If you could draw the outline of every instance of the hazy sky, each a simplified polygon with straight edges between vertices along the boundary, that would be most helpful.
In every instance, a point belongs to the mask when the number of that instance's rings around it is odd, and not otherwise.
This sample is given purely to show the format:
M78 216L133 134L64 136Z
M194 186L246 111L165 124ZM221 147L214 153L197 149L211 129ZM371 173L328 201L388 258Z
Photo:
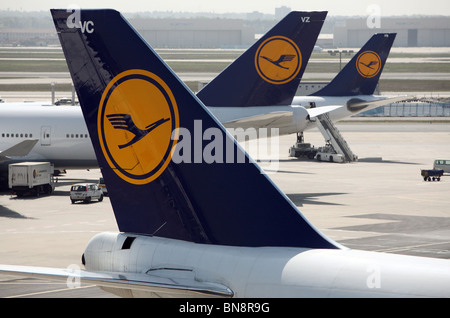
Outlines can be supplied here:
M46 11L51 8L67 8L70 4L75 4L82 8L112 8L124 12L155 11L165 11L212 12L216 13L237 12L250 12L257 11L265 13L274 13L274 8L285 5L295 10L309 11L314 10L327 10L329 15L355 15L366 16L373 12L373 4L380 10L382 16L419 14L426 15L450 15L450 0L444 0L335 0L257 0L152 0L111 0L107 1L93 0L23 0L0 0L0 10Z

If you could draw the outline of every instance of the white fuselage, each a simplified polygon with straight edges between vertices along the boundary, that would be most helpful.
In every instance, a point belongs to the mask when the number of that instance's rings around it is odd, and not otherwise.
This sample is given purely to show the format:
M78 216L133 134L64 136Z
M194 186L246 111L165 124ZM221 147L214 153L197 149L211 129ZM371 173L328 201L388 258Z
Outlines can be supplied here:
M37 104L33 105L21 104L23 105L12 105L4 104L0 106L0 150L2 151L26 139L38 139L38 142L27 156L23 157L12 158L10 159L21 161L48 161L53 163L56 169L77 169L94 168L98 166L94 151L80 107L74 106L42 106Z
M24 157L11 158L18 161L49 161L53 163L56 169L81 169L96 168L98 165L81 109L77 106L42 106L37 103L29 104L20 104L3 104L0 108L0 151L7 149L26 139L38 139L39 141L29 154ZM296 96L293 105L283 106L224 107L208 107L214 116L227 127L227 123L243 118L275 112L294 112L300 108L309 108L312 101L317 107L333 105L344 105L329 113L330 119L336 121L346 118L357 113L351 111L345 106L350 99L358 98L368 101L384 99L386 97L376 96L330 97ZM315 123L306 119L305 116L298 118L291 116L275 123L271 126L265 123L260 126L256 122L254 128L279 128L279 135L294 133L315 127ZM360 111L371 109L367 108Z
M311 249L276 247L240 247L197 244L189 242L156 237L129 235L136 238L129 249L123 249L123 244L128 235L123 233L100 233L89 242L84 254L86 270L92 271L125 273L144 273L161 277L193 278L198 281L221 284L228 287L233 293L234 297L446 297L450 296L450 262L446 260L343 249ZM147 294L135 289L132 296L157 296L164 297L164 294Z
M295 96L292 103L295 106L303 106L309 108L311 103L315 103L316 107L328 106L333 105L341 105L342 107L333 111L328 114L331 120L334 122L347 118L362 112L378 107L379 106L369 106L359 110L350 111L347 105L350 101L355 100L359 100L369 102L384 100L388 98L386 96L374 95L357 95L355 96Z
M269 113L282 112L291 112L295 113L296 108L303 107L307 109L311 107L311 103L315 103L315 107L332 106L343 106L328 113L329 118L334 122L347 118L358 113L372 109L379 106L368 106L358 110L350 110L347 106L348 102L352 100L362 100L368 102L384 100L388 98L383 96L369 95L362 95L360 96L350 96L334 97L326 96L322 97L316 96L295 96L292 105L280 106L260 106L238 107L219 107L209 106L208 108L221 123L226 127L228 123L244 118L261 115ZM302 117L300 118L293 116L281 122L276 120L273 125L268 124L264 121L260 126L256 123L254 128L280 128L279 135L301 132L316 127L315 122Z

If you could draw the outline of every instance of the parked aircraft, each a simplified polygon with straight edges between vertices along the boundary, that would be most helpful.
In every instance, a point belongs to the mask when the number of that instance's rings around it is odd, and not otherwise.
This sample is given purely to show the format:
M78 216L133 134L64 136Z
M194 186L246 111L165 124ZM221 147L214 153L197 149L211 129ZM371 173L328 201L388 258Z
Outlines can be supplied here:
M293 12L288 15L201 91L196 95L207 104L213 104L209 108L218 119L228 128L279 128L279 134L298 133L315 126L314 118L326 112L335 121L394 100L372 95L396 34L376 34L346 66L328 86L313 96L294 96L325 18L327 12ZM30 108L38 103L25 103L25 108L14 102L14 109L4 104L0 110L0 119L2 130L0 134L0 149L5 149L32 136L39 136L40 142L27 156L17 157L10 162L5 161L0 168L0 181L7 181L7 164L18 161L43 160L52 162L57 170L74 169L86 169L98 167L95 157L80 110L75 107L56 107ZM379 55L379 62L369 61L367 65L379 67L378 71L360 77L355 64ZM289 68L293 68L295 63L295 74L289 74ZM317 108L303 107L312 103ZM266 76L273 76L272 81Z
M272 99L270 104L252 104L239 101L241 103L222 102L223 100L228 101L222 96L227 93L223 88L224 80L233 74L229 74L228 69L224 70L220 75L201 90L197 95L211 111L226 127L255 128L279 128L279 134L301 133L306 130L316 127L314 118L327 113L331 120L335 122L370 109L391 103L406 100L407 96L390 97L374 95L379 79L396 35L392 33L374 34L371 38L329 84L314 94L307 96L291 96L293 102L286 104L282 99ZM251 64L247 58L247 64Z
M208 107L237 107L291 105L301 79L308 63L309 59L326 16L327 12L291 12L284 19L240 56L201 90L197 93L197 97ZM235 116L240 116L239 111Z
M2 162L9 161L14 157L21 156L25 156L29 154L29 153L37 143L39 141L36 139L29 139L18 143L7 149L1 152L0 153L0 163Z
M289 297L448 297L450 293L450 262L446 260L351 250L329 239L310 224L296 207L260 169L201 102L180 80L116 10L81 10L81 23L89 21L93 28L91 33L68 27L67 21L69 13L64 10L51 10L52 14L104 178L107 185L120 233L101 233L90 241L83 256L85 269L78 273L65 270L1 265L2 273L29 275L54 279L77 276L84 282L93 283L121 296L156 296ZM173 162L172 157L179 149L208 152L211 139L199 143L188 134L211 134L224 137L223 158L244 156L245 163L197 162ZM140 129L161 119L170 119L146 134L129 128L119 129L108 120L108 115L127 114ZM118 147L135 138L136 134L141 134L140 140L124 148ZM381 284L373 283L374 270ZM194 123L199 120L203 123L200 129Z
M44 106L23 104L17 105L5 103L0 108L0 149L5 149L34 140L33 146L27 151L10 153L0 164L0 184L7 184L8 177L8 165L15 162L26 161L49 161L53 163L56 170L73 169L86 169L99 167L98 165L85 123L82 116L81 109L77 106Z
M222 90L232 89L232 93L225 95L237 103L261 103L265 106L273 98L281 99L283 102L290 103L298 86L326 16L327 12L292 12L284 18L229 67L229 71L233 72L234 79L224 78ZM51 161L57 170L74 169L86 169L98 167L81 111L80 107L62 106L35 107L41 105L49 105L49 102L36 103L13 103L3 104L0 110L0 149L5 149L29 138L37 138L41 140L27 156L16 157L0 166L0 183L7 184L7 168L9 163L20 161ZM253 67L254 52L258 49L263 59L258 64L273 76L274 84L246 70ZM278 66L272 66L264 58L278 60ZM292 73L287 69L295 65ZM216 80L223 80L220 75ZM252 61L249 66L249 59ZM288 77L287 81L284 76Z

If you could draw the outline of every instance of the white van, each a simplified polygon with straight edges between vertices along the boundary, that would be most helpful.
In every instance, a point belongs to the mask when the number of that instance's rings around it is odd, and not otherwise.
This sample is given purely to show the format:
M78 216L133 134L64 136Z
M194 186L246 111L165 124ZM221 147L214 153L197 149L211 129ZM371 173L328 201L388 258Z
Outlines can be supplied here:
M89 184L76 184L72 185L70 192L70 198L72 203L75 203L77 201L82 201L86 203L90 203L92 199L97 200L100 202L103 200L103 195L102 191L98 186L97 184L93 183Z
M444 170L444 173L450 173L450 160L449 160L438 159L434 161L434 169Z

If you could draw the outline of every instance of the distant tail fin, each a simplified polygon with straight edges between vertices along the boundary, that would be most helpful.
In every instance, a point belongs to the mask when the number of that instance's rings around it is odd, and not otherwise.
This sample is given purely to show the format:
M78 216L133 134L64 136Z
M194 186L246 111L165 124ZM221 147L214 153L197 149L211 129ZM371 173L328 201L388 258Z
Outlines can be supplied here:
M396 33L382 33L373 35L371 38L363 47L337 75L328 85L312 95L315 96L344 96L367 95L373 95L393 43L396 37Z
M120 231L138 233L203 243L243 246L285 246L325 248L336 248L337 244L323 236L304 218L293 204L267 177L197 98L142 39L118 12L111 10L81 10L79 28L67 23L69 13L64 10L51 10L52 14L97 157L110 197ZM150 125L153 129L149 131L144 129ZM137 141L129 144L137 136Z
M291 12L250 48L200 91L197 95L206 106L261 106L290 105L295 94L325 19L327 12Z

